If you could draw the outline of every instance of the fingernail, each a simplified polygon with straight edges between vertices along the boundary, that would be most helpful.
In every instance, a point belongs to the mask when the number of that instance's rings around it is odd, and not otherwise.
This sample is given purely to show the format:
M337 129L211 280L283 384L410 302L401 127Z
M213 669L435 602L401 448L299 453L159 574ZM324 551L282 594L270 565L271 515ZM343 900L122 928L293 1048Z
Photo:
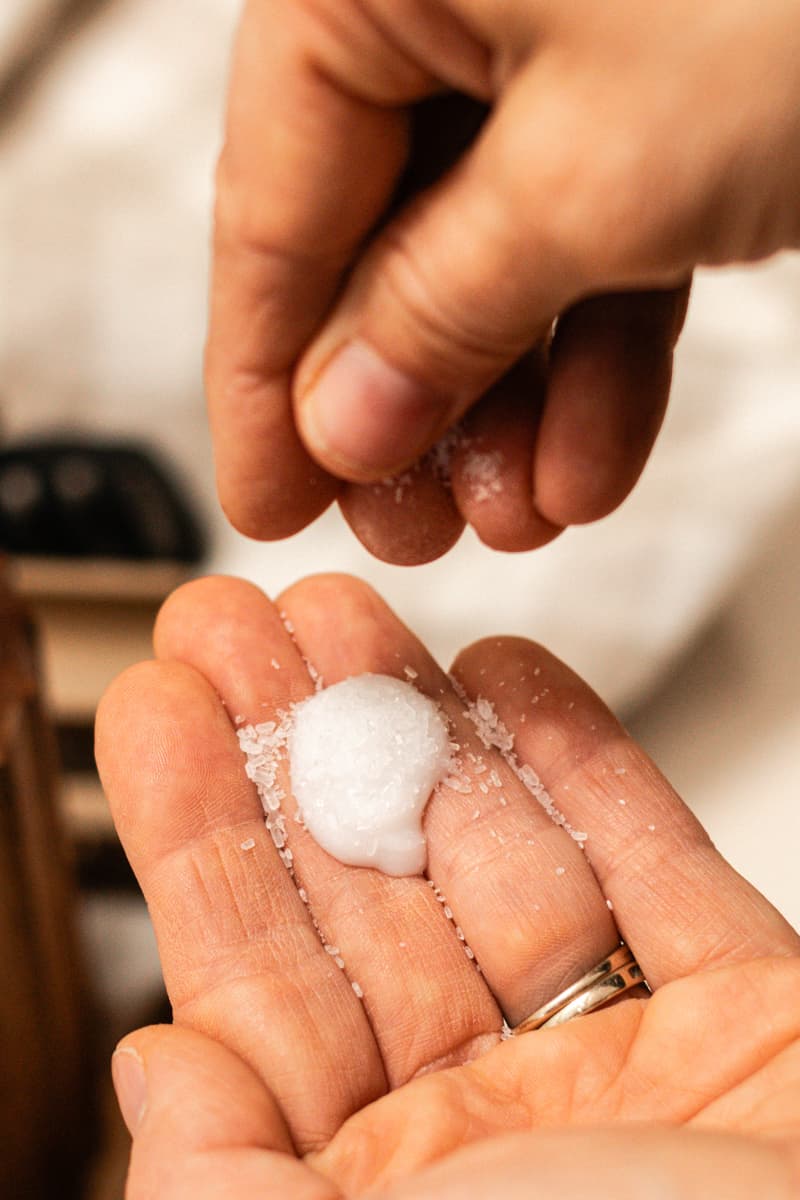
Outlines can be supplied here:
M359 339L345 344L328 363L303 398L304 424L313 449L347 468L375 475L386 474L414 459L425 450L444 424L447 406L440 397L387 362L368 344Z
M122 1116L131 1135L135 1134L143 1116L146 1100L146 1078L143 1060L137 1051L131 1047L122 1047L114 1052L111 1062L112 1078Z

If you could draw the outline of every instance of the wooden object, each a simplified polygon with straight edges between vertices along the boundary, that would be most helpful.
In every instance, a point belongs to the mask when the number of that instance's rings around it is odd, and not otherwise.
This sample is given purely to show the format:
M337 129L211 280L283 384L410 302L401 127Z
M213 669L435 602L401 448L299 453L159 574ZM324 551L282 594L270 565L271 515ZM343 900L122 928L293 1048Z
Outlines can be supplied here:
M56 764L51 730L44 718L39 691L32 624L3 581L0 585L0 952L3 976L0 996L0 1195L39 1200L72 1196L92 1131L89 1014L75 928L74 896L68 852L56 805Z
M43 689L49 715L59 732L91 731L99 698L112 680L130 665L152 656L152 631L157 612L167 595L190 576L189 568L181 563L31 558L15 558L9 565L15 592L24 600L36 623L41 653ZM93 767L90 736L86 738L88 751L82 763L66 763L62 789L62 808L71 839L81 847L116 839L105 799Z

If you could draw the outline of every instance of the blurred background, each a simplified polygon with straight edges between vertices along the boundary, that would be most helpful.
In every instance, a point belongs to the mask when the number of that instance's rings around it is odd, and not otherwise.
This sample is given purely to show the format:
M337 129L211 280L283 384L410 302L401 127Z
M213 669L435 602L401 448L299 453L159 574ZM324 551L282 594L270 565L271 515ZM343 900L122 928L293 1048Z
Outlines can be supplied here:
M257 545L230 530L217 510L201 383L212 171L219 140L226 65L237 0L5 0L0 19L0 549L6 551L0 674L0 940L7 978L0 1001L0 1195L113 1200L121 1197L127 1144L107 1083L107 1059L116 1039L135 1024L169 1017L147 914L113 833L91 759L92 719L101 690L122 667L149 654L149 631L160 601L178 581L209 569L247 576L272 593L304 574L327 569L354 571L372 581L445 664L459 646L490 632L524 634L546 643L586 677L632 728L734 863L798 924L800 889L793 861L800 838L800 631L800 257L787 255L758 268L700 276L679 353L672 406L656 453L635 493L619 512L596 527L574 530L536 554L511 559L488 551L467 534L445 560L411 571L374 562L361 548L334 510L285 545Z

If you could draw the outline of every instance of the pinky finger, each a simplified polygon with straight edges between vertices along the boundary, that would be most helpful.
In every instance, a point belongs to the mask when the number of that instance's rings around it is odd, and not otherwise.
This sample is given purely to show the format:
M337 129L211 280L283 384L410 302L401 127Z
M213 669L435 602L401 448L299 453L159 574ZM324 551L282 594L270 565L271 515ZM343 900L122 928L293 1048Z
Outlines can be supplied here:
M230 1195L240 1200L280 1200L289 1195L295 1200L339 1200L340 1192L332 1183L321 1178L295 1156L288 1130L275 1100L254 1072L230 1050L204 1035L176 1026L157 1026L139 1030L125 1038L113 1055L112 1070L122 1113L134 1139L125 1200L215 1200Z

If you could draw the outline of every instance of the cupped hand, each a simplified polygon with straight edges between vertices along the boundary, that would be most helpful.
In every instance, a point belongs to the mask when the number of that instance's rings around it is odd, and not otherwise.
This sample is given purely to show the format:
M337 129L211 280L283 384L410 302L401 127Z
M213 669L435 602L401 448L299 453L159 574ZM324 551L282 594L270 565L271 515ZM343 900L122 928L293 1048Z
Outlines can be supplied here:
M226 135L218 176L215 253L207 376L221 500L235 525L255 537L280 538L304 527L337 496L352 527L374 553L395 562L421 561L445 552L467 520L492 547L515 551L542 545L565 525L604 516L630 491L648 456L666 406L673 348L684 316L688 280L696 264L750 260L800 242L797 196L800 183L800 32L794 0L618 3L466 0L303 0L287 5L248 0L234 54ZM439 452L425 453L467 413L445 485ZM559 319L550 351L541 349L555 318Z
M541 647L517 638L488 639L464 651L454 666L455 685L366 584L337 576L308 579L272 603L249 584L220 578L186 585L167 602L156 628L156 661L129 670L107 693L98 718L98 761L119 831L151 910L176 1026L138 1032L124 1042L115 1064L124 1109L135 1132L129 1200L361 1196L484 1198L528 1196L583 1199L597 1191L623 1198L796 1197L800 1183L800 941L780 915L724 861L663 778L588 687ZM425 812L429 881L342 866L319 848L285 805L293 878L269 836L236 739L236 721L263 722L313 690L305 659L330 683L367 670L408 678L442 705L460 748L460 776L438 787ZM556 1028L502 1040L503 1017L513 1026L602 958L623 936L654 989ZM467 713L465 696L491 700L521 763L536 770L562 820L554 823L496 746L486 748Z

